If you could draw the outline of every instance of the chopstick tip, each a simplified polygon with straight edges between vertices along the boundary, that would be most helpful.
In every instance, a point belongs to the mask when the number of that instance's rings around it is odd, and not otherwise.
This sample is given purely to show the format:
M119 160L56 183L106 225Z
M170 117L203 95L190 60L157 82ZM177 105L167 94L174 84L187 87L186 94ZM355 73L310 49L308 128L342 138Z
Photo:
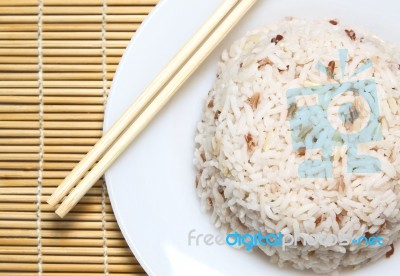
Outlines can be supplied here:
M46 201L50 206L55 207L56 206L58 202L55 200L53 196L52 196Z
M65 218L64 217L67 213L62 210L59 208L54 212L61 218Z

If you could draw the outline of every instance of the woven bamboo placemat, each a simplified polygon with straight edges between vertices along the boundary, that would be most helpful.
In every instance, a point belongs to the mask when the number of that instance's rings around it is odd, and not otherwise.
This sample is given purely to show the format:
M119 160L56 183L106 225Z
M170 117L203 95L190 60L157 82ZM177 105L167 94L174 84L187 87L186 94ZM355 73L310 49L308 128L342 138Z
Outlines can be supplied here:
M158 0L0 0L0 275L144 275L143 270L128 248L119 229L113 214L104 182L100 181L71 213L62 221L45 202L53 190L98 139L102 133L103 112L109 88L119 60L132 35Z

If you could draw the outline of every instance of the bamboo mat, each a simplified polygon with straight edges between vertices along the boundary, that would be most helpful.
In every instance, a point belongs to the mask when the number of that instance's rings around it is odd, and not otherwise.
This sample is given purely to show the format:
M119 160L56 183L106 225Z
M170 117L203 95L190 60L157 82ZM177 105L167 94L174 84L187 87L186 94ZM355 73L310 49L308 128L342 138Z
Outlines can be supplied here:
M119 60L132 35L158 0L0 0L0 275L145 275L143 270L128 248L115 220L104 182L100 181L68 216L61 221L45 201L58 184L101 136L104 105L106 101L109 88Z

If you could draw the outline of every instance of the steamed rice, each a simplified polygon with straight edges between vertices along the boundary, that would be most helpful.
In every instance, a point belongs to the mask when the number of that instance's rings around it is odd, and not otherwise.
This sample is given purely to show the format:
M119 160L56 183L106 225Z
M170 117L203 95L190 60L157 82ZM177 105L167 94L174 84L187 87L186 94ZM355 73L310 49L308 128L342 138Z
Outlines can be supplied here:
M265 27L249 33L223 52L219 65L217 79L207 98L202 120L198 125L196 137L195 165L198 171L196 182L197 191L204 209L210 211L213 223L225 233L237 232L244 233L307 233L346 234L354 237L379 234L384 240L385 246L379 247L350 245L325 247L298 244L283 251L280 247L260 247L262 251L269 256L271 261L282 266L288 264L297 269L311 269L317 272L324 273L347 267L356 268L392 253L392 244L398 239L400 227L400 190L399 186L400 160L400 55L397 49L365 31L345 26L336 20L312 22L302 20L288 19L276 25ZM348 174L344 160L347 154L346 147L336 147L333 152L333 178L324 179L312 178L298 178L298 167L302 161L318 156L316 152L306 150L295 152L293 148L288 115L290 111L285 94L287 89L342 82L349 79L356 70L369 58L374 66L359 75L357 79L376 79L379 100L380 118L383 140L364 144L358 148L379 159L382 167L381 172L373 174ZM338 60L338 49L348 49L347 69L342 80L340 62L331 63ZM319 61L337 74L341 78L334 78L316 69Z

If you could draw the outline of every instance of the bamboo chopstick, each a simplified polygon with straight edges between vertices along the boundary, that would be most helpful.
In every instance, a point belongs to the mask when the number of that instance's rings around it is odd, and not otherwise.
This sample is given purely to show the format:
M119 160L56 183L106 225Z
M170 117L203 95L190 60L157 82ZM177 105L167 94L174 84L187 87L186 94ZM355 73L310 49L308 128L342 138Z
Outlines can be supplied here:
M202 28L193 36L182 50L173 59L168 65L145 90L118 121L114 125L72 171L55 191L48 201L50 205L55 206L73 187L83 176L89 169L112 144L129 125L132 121L157 94L169 80L171 76L176 73L179 69L195 51L231 9L237 4L238 0L228 0L223 3Z
M63 202L55 212L61 217L65 216L79 201L84 195L103 174L108 168L140 133L171 98L180 87L185 82L204 60L254 4L258 0L251 0L245 1L243 0L230 12L225 19L216 29L204 43L166 86L159 95L155 98L135 121L129 127L106 153L102 158L69 195Z

